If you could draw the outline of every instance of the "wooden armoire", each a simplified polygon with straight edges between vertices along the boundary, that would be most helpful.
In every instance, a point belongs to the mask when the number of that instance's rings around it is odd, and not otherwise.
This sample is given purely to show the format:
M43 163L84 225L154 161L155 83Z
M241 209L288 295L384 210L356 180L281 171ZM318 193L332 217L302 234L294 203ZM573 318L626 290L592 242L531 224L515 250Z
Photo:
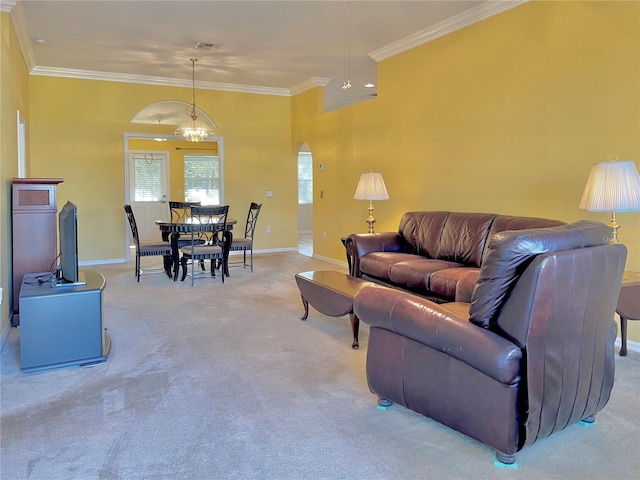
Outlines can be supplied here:
M25 274L51 271L55 272L57 253L57 232L58 228L57 215L56 186L64 180L60 178L13 178L12 183L12 301L11 307L12 317L12 325L16 326L18 322L17 315L19 308L19 294L23 278Z

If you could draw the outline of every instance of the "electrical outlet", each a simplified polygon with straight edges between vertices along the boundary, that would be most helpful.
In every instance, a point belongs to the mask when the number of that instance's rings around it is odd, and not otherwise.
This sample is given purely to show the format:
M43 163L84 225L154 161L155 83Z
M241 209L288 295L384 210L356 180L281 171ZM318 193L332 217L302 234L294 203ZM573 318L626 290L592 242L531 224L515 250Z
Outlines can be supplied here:
M269 233L271 233L271 226L267 226L266 228L266 232Z
M323 234L323 239L326 239L327 237L326 231L324 231Z
M271 190L267 190L266 195L267 198L272 198L273 196L273 191Z

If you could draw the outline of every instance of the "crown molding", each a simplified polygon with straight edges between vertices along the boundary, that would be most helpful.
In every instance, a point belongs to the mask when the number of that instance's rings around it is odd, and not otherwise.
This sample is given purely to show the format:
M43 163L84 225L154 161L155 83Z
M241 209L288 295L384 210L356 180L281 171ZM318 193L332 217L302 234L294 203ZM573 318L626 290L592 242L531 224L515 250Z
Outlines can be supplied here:
M369 56L377 62L388 58L441 37L490 17L528 2L530 0L488 0L482 4L450 17L426 29L420 31L369 53Z
M179 79L129 74L124 74L86 70L60 68L37 66L30 71L31 75L48 76L92 80L108 81L129 83L181 87L192 88L192 81ZM199 89L209 90L228 91L239 93L245 93L260 94L280 96L290 96L290 89L248 85L232 84L214 82L196 81L196 87Z
M0 13L7 12L11 12L13 8L16 4L18 0L0 0Z
M35 75L141 84L183 87L192 88L192 83L187 80L139 75L40 66L36 65L31 38L26 23L21 4L16 0L0 0L0 12L10 11L24 60L30 74ZM528 2L530 0L487 0L486 2L459 14L451 17L427 29L423 30L369 53L369 56L377 62L433 40L500 13ZM315 77L289 88L281 88L211 82L195 82L199 89L281 96L291 96L318 86L325 87L332 79L323 77Z
M330 83L332 79L325 77L314 77L306 81L299 83L290 89L290 94L295 95L301 93L305 91L319 86L324 87Z
M34 67L36 63L30 35L27 26L22 5L21 3L18 3L11 11L11 17L14 27L22 55L28 70L31 71Z

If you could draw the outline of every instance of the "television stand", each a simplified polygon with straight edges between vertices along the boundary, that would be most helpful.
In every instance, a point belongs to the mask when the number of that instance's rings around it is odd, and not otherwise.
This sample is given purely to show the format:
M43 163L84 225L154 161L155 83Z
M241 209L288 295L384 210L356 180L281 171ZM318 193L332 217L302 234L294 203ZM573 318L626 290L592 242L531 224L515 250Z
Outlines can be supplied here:
M52 282L38 283L39 273L25 275L19 294L20 318L20 354L21 368L23 372L32 372L63 367L91 365L105 361L109 354L111 343L108 333L103 327L102 316L103 305L102 296L106 283L104 277L95 270L84 270L86 284L64 288L53 288Z
M83 286L87 284L85 274L83 271L79 271L78 278L78 282L68 282L62 278L53 277L51 284L51 288L63 288Z

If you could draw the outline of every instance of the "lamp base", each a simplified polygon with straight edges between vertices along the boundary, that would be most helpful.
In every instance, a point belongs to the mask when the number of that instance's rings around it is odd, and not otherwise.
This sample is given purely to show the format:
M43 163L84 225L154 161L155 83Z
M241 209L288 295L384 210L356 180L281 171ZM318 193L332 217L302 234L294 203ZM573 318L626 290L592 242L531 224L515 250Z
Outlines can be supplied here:
M616 244L621 243L619 239L618 238L617 234L619 227L619 225L616 220L615 212L612 212L612 217L610 221L608 226L612 229L612 237L610 241L611 244Z
M373 226L376 220L373 216L373 211L374 209L372 205L372 204L371 200L368 209L368 217L366 220L369 226L368 233L374 233L374 228Z

